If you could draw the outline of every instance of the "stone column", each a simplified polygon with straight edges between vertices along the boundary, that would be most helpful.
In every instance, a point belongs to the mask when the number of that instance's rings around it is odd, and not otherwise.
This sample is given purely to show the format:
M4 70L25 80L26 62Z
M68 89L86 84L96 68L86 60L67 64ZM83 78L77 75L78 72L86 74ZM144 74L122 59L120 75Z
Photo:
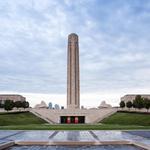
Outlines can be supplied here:
M70 109L80 108L80 87L79 70L79 51L78 36L75 34L73 33L68 36L68 56L67 73L67 108Z

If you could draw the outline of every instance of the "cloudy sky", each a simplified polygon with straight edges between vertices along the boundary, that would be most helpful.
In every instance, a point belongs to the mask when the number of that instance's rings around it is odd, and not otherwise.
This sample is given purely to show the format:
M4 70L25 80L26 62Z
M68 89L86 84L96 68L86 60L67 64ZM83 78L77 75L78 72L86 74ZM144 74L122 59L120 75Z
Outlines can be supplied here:
M150 0L144 0L71 0L0 0L0 93L19 93L24 95L31 104L33 106L43 100L49 102L58 103L62 105L66 105L67 59L67 38L68 34L73 32L79 34L80 58L81 98L81 104L87 106L98 106L102 100L105 100L113 105L118 105L120 96L130 93L150 93L150 7Z

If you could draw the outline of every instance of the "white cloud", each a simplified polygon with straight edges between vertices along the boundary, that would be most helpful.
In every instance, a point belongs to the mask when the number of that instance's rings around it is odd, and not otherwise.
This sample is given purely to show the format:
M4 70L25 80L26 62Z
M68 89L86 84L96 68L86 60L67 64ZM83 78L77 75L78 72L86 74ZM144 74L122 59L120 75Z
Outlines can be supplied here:
M68 0L61 1L39 0L25 0L23 1L15 0L0 1L0 75L1 79L0 84L0 91L9 91L25 93L41 93L54 95L53 99L57 101L57 95L64 95L60 98L64 101L66 92L67 36L69 33L74 32L79 35L80 45L81 84L81 90L84 94L91 93L90 96L83 96L83 104L88 98L88 105L90 105L92 98L97 106L100 99L110 99L109 101L115 104L121 94L127 93L131 91L144 93L149 90L148 84L149 78L149 59L150 55L149 48L150 35L148 34L150 31L149 26L150 22L149 13L150 3L146 1L142 2L135 2L128 1L123 3L118 0L115 2L107 1L109 2L94 0L95 1L83 0L70 1ZM112 91L112 93L108 93L103 96L103 92Z

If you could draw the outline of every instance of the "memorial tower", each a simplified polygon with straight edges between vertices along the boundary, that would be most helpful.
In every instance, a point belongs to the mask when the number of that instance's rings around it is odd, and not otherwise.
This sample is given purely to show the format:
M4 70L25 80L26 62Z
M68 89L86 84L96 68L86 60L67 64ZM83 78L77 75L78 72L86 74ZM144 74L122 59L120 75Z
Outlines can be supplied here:
M77 34L73 33L71 33L68 37L68 48L67 69L67 108L69 109L73 109L80 108L80 84L79 61L79 47L78 38Z

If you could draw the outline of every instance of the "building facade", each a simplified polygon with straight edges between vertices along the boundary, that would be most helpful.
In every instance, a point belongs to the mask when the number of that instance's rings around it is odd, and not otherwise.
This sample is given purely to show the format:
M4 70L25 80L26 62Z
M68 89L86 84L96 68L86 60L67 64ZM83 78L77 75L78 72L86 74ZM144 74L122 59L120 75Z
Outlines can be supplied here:
M20 101L26 101L26 98L21 95L11 94L13 95L9 94L0 94L0 104L4 104L6 100L12 100L13 102Z
M125 103L129 101L133 102L133 101L137 95L141 95L142 98L146 98L150 99L150 95L148 94L129 94L127 95L126 95L122 97L121 96L121 101L124 101Z

